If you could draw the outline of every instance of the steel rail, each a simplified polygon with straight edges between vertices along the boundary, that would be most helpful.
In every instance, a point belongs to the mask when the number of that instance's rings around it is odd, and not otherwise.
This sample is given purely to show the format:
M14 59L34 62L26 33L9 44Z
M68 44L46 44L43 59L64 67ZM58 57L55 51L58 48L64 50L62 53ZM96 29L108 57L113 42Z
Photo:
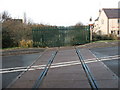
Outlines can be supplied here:
M31 70L42 69L44 69L46 65L39 65L35 66L30 66L32 67L28 70L26 66L25 67L21 67L9 68L0 69L0 74L3 73L1 74L6 73L19 72L29 70L27 71ZM117 59L117 60L120 59L120 56L118 55L114 55L116 56L112 56L102 57L98 58L98 57L90 59L87 59L83 62L88 63L100 61L112 60ZM56 67L63 66L65 65L61 65L63 64L67 64L65 66L68 65L72 64L71 65L75 64L79 64L79 61L73 61L69 62L65 62L52 64L50 68ZM93 52L92 54L94 55ZM90 50L90 52L91 52L91 51ZM57 66L57 65L58 65L59 66Z
M112 60L115 59L120 59L120 55L109 56L103 57L99 57L99 58L94 55L94 53L93 53L89 50L96 58L88 59L85 60L87 61L91 61L99 59L101 61L111 60L112 58ZM0 73L12 71L17 70L19 71L20 69L20 71L25 70L27 69L26 65L25 67L18 67L10 68L6 68L0 69ZM31 66L32 69L39 67L45 67L47 65L40 65L36 66ZM71 61L71 63L74 62L77 62L75 61ZM70 63L70 62L62 62L65 63ZM59 64L61 63L56 63ZM53 63L52 65L54 65Z
M92 89L93 90L98 90L98 85L95 80L89 68L85 62L84 63L83 57L80 53L80 49L79 51L76 47L75 50L76 48L76 52L79 58L83 68L85 72L88 79L90 85Z
M22 75L30 69L35 62L37 62L42 55L46 53L44 52L48 51L46 49L42 54L37 57L32 63L31 65L30 63L30 65L26 67L26 70L22 72L9 84L6 88L10 88Z
M58 51L59 50L53 52L51 57L49 58L48 62L45 67L44 69L40 74L38 78L35 82L35 83L32 88L32 90L37 90L40 86L42 81L46 75L55 57Z

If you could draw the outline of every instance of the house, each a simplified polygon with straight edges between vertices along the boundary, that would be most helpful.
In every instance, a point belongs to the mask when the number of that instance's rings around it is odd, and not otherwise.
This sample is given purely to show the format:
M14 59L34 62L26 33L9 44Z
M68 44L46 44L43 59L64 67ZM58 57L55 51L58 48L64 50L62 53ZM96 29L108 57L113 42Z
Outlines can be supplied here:
M120 37L120 8L103 8L103 9L99 11L99 17L95 20L94 25L94 27L93 32L100 35L108 35L109 37L110 34L115 35L118 37Z
M17 19L7 18L6 21L11 21L17 23L23 23L23 20L21 19Z

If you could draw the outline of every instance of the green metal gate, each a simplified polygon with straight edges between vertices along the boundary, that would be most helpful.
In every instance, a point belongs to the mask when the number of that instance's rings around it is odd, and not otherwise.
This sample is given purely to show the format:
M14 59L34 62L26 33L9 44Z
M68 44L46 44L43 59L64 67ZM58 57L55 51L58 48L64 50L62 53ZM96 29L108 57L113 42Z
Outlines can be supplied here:
M76 26L77 27L73 26L75 27L41 27L33 28L32 32L33 34L33 46L45 47L49 47L64 46L68 46L80 44L84 44L90 42L90 31L89 26L78 26L80 27Z

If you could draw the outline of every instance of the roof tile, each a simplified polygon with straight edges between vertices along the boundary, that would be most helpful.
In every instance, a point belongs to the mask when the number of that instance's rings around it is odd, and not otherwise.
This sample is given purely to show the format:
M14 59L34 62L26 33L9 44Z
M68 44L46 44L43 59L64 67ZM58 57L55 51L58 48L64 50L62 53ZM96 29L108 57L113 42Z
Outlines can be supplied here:
M120 9L103 9L105 12L108 18L120 18Z

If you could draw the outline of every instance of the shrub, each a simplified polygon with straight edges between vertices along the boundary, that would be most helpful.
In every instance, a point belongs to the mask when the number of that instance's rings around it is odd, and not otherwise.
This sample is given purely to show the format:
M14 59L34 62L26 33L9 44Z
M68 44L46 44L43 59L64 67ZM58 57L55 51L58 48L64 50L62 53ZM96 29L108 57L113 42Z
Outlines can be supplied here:
M106 40L113 40L117 39L115 35L109 35L111 36L104 35L100 35L93 33L93 38L92 36L93 40L93 41Z
M33 47L33 41L31 40L24 40L24 39L20 41L20 45L19 46L24 48Z
M2 30L2 48L8 48L13 46L13 39L11 37L9 32L5 30Z
M119 40L118 39L117 35L114 35L110 34L110 37L115 40Z

